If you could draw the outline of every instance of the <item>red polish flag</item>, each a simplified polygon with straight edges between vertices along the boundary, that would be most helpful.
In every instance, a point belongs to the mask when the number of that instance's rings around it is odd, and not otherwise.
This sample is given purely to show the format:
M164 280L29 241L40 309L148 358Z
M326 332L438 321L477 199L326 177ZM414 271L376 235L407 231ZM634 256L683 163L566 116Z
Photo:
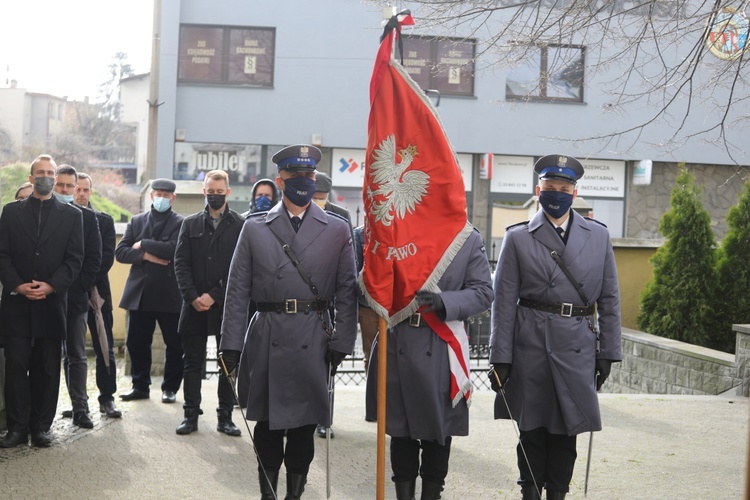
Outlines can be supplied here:
M472 230L467 218L465 191L462 174L457 159L431 101L393 57L393 42L398 36L401 25L414 23L410 16L394 16L388 24L392 29L382 40L375 63L370 86L371 110L369 120L364 189L365 227L364 266L361 279L365 295L371 307L392 326L401 322L417 311L414 292L424 289L438 291L437 284L448 266ZM468 398L468 355L460 344L468 344L465 332L457 333L450 328L432 329L451 346L463 375L454 371L457 389Z

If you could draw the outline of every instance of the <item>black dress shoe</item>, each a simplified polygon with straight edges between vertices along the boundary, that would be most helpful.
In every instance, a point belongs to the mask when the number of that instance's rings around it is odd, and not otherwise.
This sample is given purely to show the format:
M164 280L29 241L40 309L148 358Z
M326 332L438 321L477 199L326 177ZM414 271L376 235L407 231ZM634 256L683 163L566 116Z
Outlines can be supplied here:
M168 404L175 403L176 401L176 396L174 392L172 391L166 390L162 392L162 397L161 399L162 403L166 403Z
M149 399L149 393L133 388L130 392L123 394L119 396L121 400L126 401L140 400L145 399Z
M82 412L74 412L73 417L73 425L83 428L87 429L91 429L95 426L86 413L81 411Z
M45 447L50 446L52 441L51 437L48 432L42 431L37 431L32 433L31 438L31 442L33 446L40 447Z
M115 407L114 401L108 401L100 405L100 413L105 414L109 418L122 418L122 412Z
M20 445L24 445L28 444L28 434L15 431L8 431L5 436L3 440L0 441L0 448L13 448Z
M326 427L321 425L318 425L316 431L318 437L326 439ZM332 428L329 428L330 433L330 437L334 439L335 435Z

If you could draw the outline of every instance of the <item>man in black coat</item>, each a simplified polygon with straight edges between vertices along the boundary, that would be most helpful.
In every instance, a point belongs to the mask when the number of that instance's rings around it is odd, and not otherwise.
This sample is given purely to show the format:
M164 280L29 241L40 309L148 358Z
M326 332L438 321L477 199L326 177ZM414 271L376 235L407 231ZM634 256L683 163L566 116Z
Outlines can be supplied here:
M174 261L178 284L183 300L178 329L184 353L184 420L176 429L176 434L190 434L198 429L198 416L203 413L200 408L202 371L205 365L207 339L209 335L216 336L219 345L227 278L233 254L244 220L239 214L229 209L226 201L231 191L227 173L222 170L215 170L205 174L203 193L208 201L205 209L186 218L181 227ZM234 437L242 433L231 420L234 401L231 384L222 372L219 379L218 390L219 405L217 409L218 431Z
M116 370L116 362L114 352L112 296L108 274L114 262L114 258L116 242L116 232L113 218L108 214L94 210L99 226L102 243L102 258L100 268L95 280L95 284L91 294L95 292L104 302L99 308L107 342L107 354L103 353L102 346L98 340L97 312L93 308L89 308L87 321L91 334L93 346L96 358L96 383L99 393L98 399L100 412L111 418L121 418L122 414L116 407L114 401L114 395L117 389ZM93 181L88 174L79 172L77 178L77 187L75 198L77 204L92 209L90 202L93 186Z
M61 345L66 336L67 292L80 271L84 256L82 215L80 210L59 201L52 195L55 179L56 164L49 155L41 155L32 162L29 181L34 183L34 192L28 199L6 205L0 217L0 281L4 284L0 304L0 330L5 346L6 376L5 390L8 431L0 446L8 448L27 443L29 432L34 446L48 446L51 442L49 430L56 412L60 379Z
M151 380L151 349L154 331L158 321L166 347L166 356L162 388L162 403L174 403L182 380L183 364L183 353L177 329L182 300L178 288L173 265L174 254L180 227L184 218L171 210L175 197L176 184L170 179L155 179L151 185L151 210L133 217L115 251L117 262L132 264L119 306L130 311L126 344L131 361L132 390L119 396L124 401L148 399Z
M81 210L83 218L84 242L84 257L80 273L68 291L68 300L66 338L63 348L66 383L71 400L73 424L83 428L93 428L93 423L88 416L87 376L88 368L86 350L86 334L89 303L89 292L93 286L101 264L101 238L96 216L92 210L74 204L74 195L77 185L77 173L74 167L67 165L62 165L57 168L54 194L57 199Z

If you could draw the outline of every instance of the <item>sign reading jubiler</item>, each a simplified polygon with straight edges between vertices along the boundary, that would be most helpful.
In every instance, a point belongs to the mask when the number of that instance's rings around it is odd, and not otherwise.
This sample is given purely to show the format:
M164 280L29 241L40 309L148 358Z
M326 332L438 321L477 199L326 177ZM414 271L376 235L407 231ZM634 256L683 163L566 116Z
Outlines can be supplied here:
M738 10L732 7L725 7L716 14L710 17L707 23L710 23L710 27L707 32L706 39L706 44L710 52L720 59L727 60L733 60L741 56L747 48L748 34L750 25L744 12Z

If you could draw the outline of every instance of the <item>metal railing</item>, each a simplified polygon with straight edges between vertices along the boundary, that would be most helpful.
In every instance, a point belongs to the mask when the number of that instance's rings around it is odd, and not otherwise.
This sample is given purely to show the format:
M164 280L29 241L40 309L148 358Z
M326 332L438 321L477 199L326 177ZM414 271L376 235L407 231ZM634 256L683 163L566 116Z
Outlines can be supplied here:
M471 377L475 390L490 390L487 374L489 363L490 311L488 310L470 318L464 323L469 339L469 346ZM348 386L365 386L367 377L364 368L364 354L359 343L355 347L353 353L345 358L340 366L336 375L336 384ZM217 347L210 341L207 346L207 354L204 378L210 378L219 374L218 356Z

